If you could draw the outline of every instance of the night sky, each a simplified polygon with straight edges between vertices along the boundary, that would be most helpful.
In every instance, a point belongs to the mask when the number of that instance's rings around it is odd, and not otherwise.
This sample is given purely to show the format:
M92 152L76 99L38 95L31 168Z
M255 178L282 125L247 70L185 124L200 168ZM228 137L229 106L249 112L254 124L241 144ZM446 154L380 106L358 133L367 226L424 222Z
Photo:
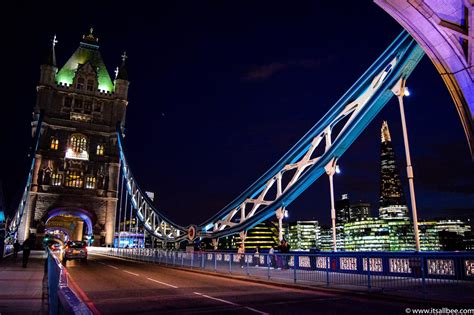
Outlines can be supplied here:
M21 1L4 10L10 18L3 21L2 36L4 81L0 119L1 137L1 174L7 202L11 208L24 185L29 162L27 156L31 136L30 121L35 98L40 65L48 51L54 33L59 39L56 51L59 66L63 65L78 46L82 36L93 25L102 55L111 77L123 51L127 51L130 84L125 143L131 168L143 189L155 192L156 205L170 218L180 225L199 224L230 202L270 167L305 134L375 60L402 30L398 23L371 1L348 1L343 4L299 1L282 3L271 1L167 1L139 6L136 2L70 2L27 3ZM445 86L429 59L425 56L407 82L412 94L405 102L420 218L447 217L474 218L474 169L458 114ZM336 194L348 193L352 201L364 200L372 203L372 214L376 216L378 208L380 156L380 128L383 120L388 120L406 192L408 188L404 168L405 164L398 103L393 98L339 161L343 173L334 178ZM316 219L329 224L328 177L323 176L289 206L290 219Z

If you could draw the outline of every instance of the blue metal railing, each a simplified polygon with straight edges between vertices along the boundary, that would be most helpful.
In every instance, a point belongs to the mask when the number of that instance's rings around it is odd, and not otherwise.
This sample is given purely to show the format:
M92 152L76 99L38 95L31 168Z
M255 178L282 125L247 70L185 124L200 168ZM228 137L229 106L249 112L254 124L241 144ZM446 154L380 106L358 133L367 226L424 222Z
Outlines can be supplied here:
M48 249L47 271L48 275L49 313L53 315L60 314L92 315L93 314L83 301L71 289L68 284L68 274L66 269L61 264L57 256Z
M397 292L404 291L415 292L425 297L447 287L463 290L467 287L473 290L474 286L474 253L464 252L322 252L315 253L297 252L286 254L276 253L271 255L267 253L239 255L234 252L184 252L145 248L127 249L116 248L102 250L104 254L168 266L204 270L213 272L271 280L289 283L298 283L312 285L350 288L384 292Z

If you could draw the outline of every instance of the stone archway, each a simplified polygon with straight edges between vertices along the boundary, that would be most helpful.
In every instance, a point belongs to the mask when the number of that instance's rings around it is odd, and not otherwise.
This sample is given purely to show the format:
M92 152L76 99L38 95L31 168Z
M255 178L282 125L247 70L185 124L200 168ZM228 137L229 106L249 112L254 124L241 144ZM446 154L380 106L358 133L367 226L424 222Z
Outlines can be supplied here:
M43 217L42 221L44 224L44 232L60 232L68 236L63 239L80 241L84 240L89 242L93 239L100 239L100 235L94 237L94 226L97 221L95 214L86 210L79 208L56 208L48 211Z

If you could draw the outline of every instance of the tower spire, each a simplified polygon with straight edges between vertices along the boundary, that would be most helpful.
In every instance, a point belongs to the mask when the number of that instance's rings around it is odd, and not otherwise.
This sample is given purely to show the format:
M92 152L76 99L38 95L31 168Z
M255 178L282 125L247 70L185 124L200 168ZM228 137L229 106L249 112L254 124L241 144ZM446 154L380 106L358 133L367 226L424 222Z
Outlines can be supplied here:
M127 80L128 80L128 74L126 65L126 61L128 57L126 53L126 51L124 51L124 52L121 56L122 62L120 66L116 71L116 79Z
M46 61L46 64L49 65L56 67L56 62L55 47L58 42L56 35L56 33L53 37L52 42L52 44L50 52Z
M387 121L383 121L381 131L381 141L384 142L390 142L391 140L390 132L389 129Z

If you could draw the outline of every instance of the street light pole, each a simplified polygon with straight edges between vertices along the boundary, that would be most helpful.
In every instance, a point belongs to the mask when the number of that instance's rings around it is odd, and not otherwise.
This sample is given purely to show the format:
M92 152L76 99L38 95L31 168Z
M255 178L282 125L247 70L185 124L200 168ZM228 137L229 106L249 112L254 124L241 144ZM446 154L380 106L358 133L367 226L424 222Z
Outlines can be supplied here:
M330 191L331 211L332 231L333 247L333 251L337 251L337 246L336 225L336 213L335 211L334 192L333 178L336 171L336 165L337 159L333 158L329 164L325 167L326 172L329 177Z
M412 217L415 236L416 247L416 251L419 252L420 250L420 244L418 224L417 211L415 194L414 183L414 176L413 169L411 163L411 158L407 131L405 115L403 100L403 96L408 95L408 91L405 86L405 79L401 78L392 90L393 93L397 96L399 104L402 126L404 142L406 160L407 166L407 175L409 183L410 196L412 211Z

